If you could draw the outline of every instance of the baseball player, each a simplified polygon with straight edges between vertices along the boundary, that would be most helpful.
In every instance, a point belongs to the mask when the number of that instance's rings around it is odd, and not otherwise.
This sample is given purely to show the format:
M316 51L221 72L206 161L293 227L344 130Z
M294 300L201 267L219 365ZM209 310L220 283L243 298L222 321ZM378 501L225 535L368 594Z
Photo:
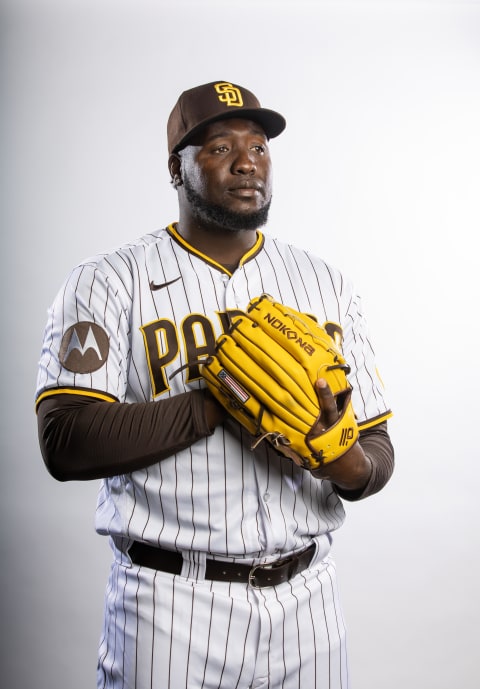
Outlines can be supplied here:
M349 689L345 628L331 553L332 533L344 523L343 500L360 500L382 489L393 472L393 451L385 422L390 415L359 298L349 279L315 255L263 234L272 195L272 175L269 142L283 131L286 122L279 113L262 107L250 90L220 80L183 91L171 113L167 127L170 175L179 203L179 220L116 250L83 261L71 272L50 309L39 367L36 402L41 450L49 472L60 481L101 479L96 514L96 531L108 537L114 555L106 592L104 620L98 659L98 688L213 689L226 688ZM286 456L267 438L252 442L252 434L211 391L204 378L202 365L234 322L261 293L317 320L341 348L350 370L348 377L358 436L342 435L342 455L320 465L315 471ZM341 414L327 380L320 377L315 386L319 409L314 435L329 431ZM281 325L286 338L294 331Z

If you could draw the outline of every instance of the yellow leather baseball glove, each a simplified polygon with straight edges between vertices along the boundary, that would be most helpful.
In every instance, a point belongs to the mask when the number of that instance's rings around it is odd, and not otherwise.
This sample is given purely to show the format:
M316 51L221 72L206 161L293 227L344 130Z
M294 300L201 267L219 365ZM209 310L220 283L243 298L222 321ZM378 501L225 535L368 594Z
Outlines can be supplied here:
M214 396L227 410L254 437L253 446L266 439L281 452L305 468L314 470L337 459L349 450L358 437L358 429L351 401L351 388L346 377L350 369L335 342L313 318L276 302L268 295L264 294L250 302L245 313L234 318L230 331L218 338L215 353L202 364L201 371L208 387ZM322 411L314 385L319 378L326 379L337 405L338 417L334 424L322 429Z

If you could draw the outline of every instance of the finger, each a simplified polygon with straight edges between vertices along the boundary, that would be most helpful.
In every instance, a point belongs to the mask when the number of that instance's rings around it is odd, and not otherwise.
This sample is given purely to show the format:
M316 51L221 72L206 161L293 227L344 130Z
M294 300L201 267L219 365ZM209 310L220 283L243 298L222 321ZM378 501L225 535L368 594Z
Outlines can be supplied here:
M321 409L321 420L326 427L333 425L337 420L339 416L335 398L330 389L325 379L317 379L315 386Z

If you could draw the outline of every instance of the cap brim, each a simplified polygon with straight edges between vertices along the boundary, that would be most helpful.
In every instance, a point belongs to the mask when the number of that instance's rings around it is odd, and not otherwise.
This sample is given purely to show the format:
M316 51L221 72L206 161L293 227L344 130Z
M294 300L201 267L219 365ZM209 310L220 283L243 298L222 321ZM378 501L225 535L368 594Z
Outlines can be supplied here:
M207 118L199 123L192 129L179 141L171 152L174 153L184 147L203 129L211 123L225 119L248 119L259 123L263 128L268 139L274 138L283 132L286 126L286 121L284 117L275 111L263 108L247 109L241 109Z

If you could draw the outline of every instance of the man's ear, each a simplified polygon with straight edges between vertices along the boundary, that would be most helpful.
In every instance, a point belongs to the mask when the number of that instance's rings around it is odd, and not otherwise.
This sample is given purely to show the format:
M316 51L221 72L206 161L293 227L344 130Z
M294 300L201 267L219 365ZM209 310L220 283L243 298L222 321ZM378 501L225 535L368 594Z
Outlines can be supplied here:
M176 188L182 185L181 168L181 161L179 156L175 154L171 154L168 161L168 166L170 174L171 180L172 185Z

